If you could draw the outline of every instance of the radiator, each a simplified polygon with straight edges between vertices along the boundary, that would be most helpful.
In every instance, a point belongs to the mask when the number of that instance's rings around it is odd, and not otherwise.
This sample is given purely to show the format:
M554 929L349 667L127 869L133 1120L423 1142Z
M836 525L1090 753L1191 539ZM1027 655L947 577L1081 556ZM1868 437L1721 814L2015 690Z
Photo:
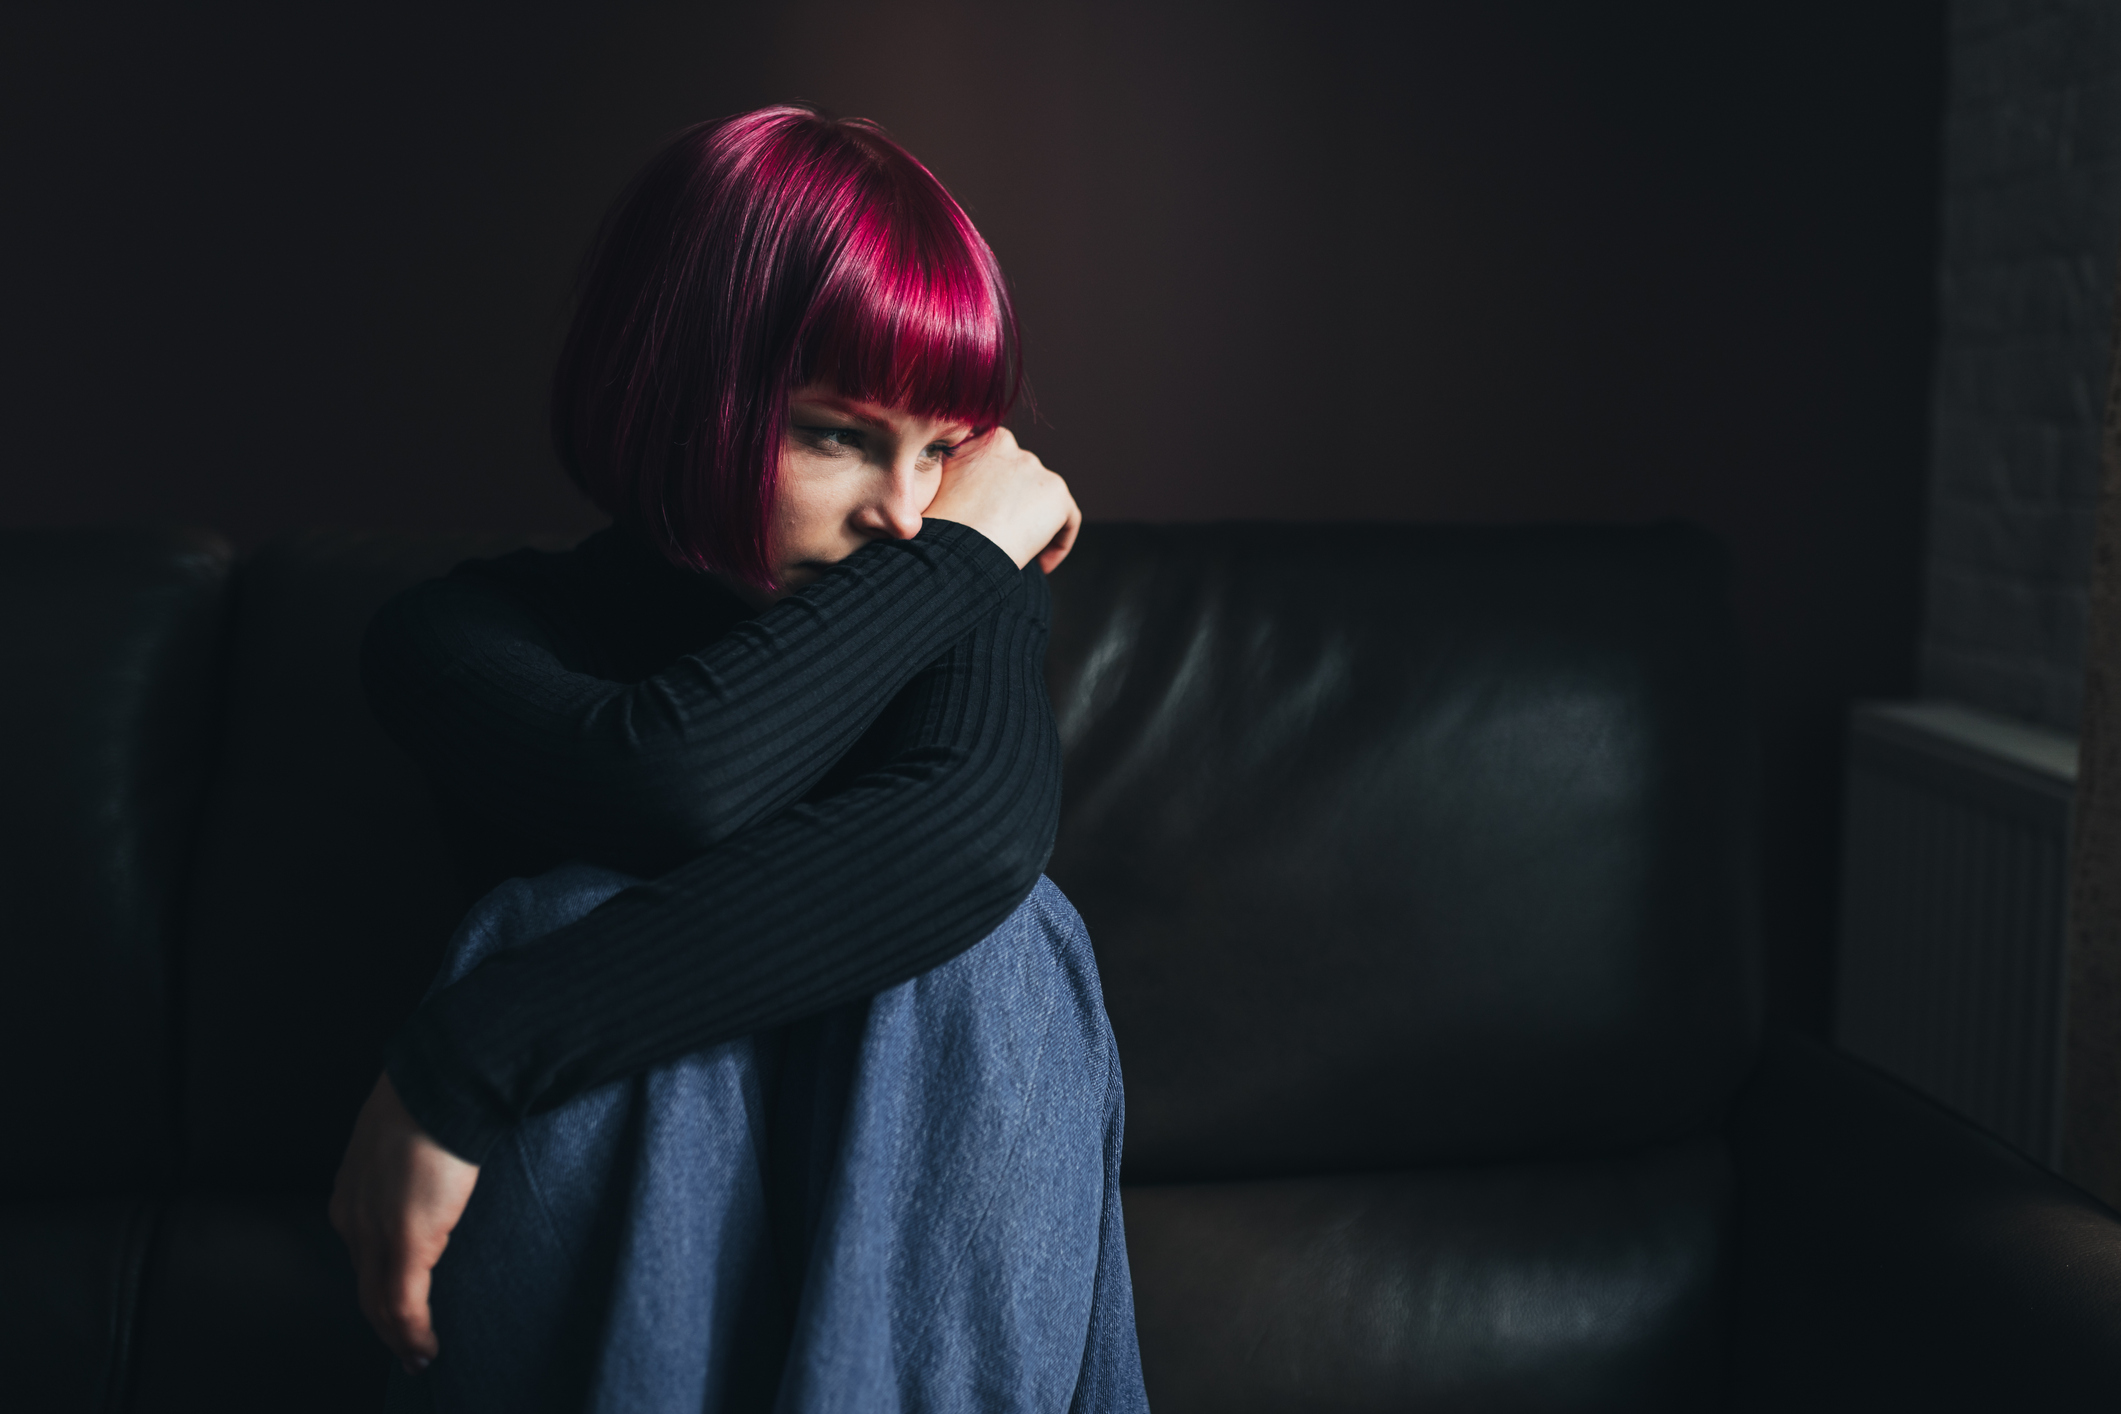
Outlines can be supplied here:
M1842 1047L1942 1101L2051 1169L2059 1165L2069 814L2076 773L2075 738L1949 704L1861 704L1852 715L1849 738L1835 1038Z

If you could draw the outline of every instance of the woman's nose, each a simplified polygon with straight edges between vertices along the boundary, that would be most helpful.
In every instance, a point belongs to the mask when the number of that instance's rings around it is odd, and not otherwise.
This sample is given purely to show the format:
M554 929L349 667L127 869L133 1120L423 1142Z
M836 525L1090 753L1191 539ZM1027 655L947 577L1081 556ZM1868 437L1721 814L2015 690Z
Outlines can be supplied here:
M869 509L872 527L899 539L911 539L919 532L927 502L922 482L911 463L893 467L887 482Z

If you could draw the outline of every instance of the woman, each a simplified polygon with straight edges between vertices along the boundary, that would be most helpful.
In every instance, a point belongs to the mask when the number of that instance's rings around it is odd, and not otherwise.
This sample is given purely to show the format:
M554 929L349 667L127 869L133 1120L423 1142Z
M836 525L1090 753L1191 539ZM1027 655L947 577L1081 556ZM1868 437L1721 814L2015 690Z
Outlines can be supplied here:
M1144 1409L1116 1187L1122 1105L1117 1065L1081 920L1040 873L1058 819L1059 751L1041 673L1048 610L1043 576L1068 554L1080 517L1064 485L1000 427L1022 384L1014 317L994 257L939 182L873 125L778 107L687 130L658 156L614 209L593 253L553 387L553 427L563 462L615 525L569 552L473 562L390 603L370 630L363 669L375 710L433 780L484 896L460 929L435 988L392 1042L335 1184L331 1216L355 1259L365 1313L402 1362L394 1404L447 1409Z

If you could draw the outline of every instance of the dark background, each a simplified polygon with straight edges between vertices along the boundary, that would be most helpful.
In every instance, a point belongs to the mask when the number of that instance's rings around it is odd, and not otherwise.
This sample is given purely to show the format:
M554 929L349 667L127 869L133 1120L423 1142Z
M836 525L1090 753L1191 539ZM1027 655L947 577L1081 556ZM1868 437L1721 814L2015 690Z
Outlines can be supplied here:
M588 529L596 519L564 484L542 439L541 396L577 258L604 206L662 135L687 122L792 97L883 120L955 190L995 246L1020 295L1041 418L1018 426L1097 519L1693 520L1714 528L1733 549L1762 727L1771 1014L1816 1031L1829 1017L1841 718L1851 699L1912 693L1933 308L1944 25L1937 3L1241 5L813 2L784 5L520 5L487 13L330 5L135 13L81 6L9 7L0 18L0 269L0 525L169 519L216 526L245 546L288 526Z

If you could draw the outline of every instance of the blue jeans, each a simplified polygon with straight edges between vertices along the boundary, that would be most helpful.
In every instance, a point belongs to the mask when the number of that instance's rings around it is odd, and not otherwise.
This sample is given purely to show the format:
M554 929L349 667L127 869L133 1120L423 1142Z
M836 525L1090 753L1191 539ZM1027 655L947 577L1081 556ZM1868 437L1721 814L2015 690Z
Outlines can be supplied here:
M1022 906L981 944L918 979L809 1021L714 1047L528 1117L487 1159L469 1207L435 1273L432 1300L441 1354L422 1377L393 1376L390 1408L459 1411L862 1411L1145 1411L1118 1188L1123 1109L1119 1065L1086 932L1063 894L1043 878ZM634 880L598 867L570 865L489 893L460 926L437 986L461 976L492 950L526 942L580 916Z

